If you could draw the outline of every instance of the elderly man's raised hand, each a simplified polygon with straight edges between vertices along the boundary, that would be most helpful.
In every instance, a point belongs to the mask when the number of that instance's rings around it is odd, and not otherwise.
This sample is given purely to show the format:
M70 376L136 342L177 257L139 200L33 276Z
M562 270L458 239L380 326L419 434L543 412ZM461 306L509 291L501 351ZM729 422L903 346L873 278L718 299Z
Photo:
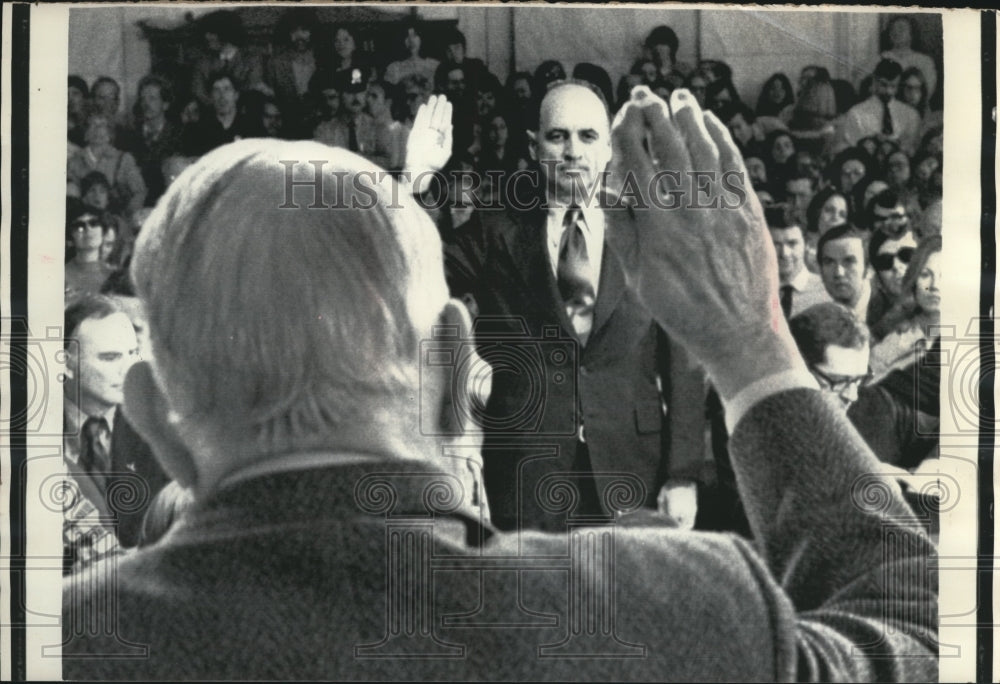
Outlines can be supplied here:
M641 199L632 212L614 212L608 241L625 253L634 287L658 323L703 364L724 399L767 375L803 368L778 304L776 258L760 205L748 182L743 160L724 125L711 112L703 112L692 95L684 89L673 92L669 105L640 85L615 119L612 133L614 148L613 181Z

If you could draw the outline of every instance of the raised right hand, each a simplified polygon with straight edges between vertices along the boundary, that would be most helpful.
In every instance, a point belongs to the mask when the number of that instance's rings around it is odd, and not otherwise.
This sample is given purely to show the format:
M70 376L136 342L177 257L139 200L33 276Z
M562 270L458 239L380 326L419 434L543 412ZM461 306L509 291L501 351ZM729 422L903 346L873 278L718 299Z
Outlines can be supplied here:
M614 148L613 172L620 184L627 173L633 175L643 201L627 218L619 211L611 227L617 234L610 243L631 242L635 261L633 286L658 323L704 365L723 398L730 398L749 383L775 373L804 368L782 314L777 293L778 282L776 257L759 202L751 188L741 156L724 125L711 113L703 112L694 97L683 88L673 92L669 106L645 87L640 85L616 118L612 133ZM692 183L694 171L705 173L714 194L707 195ZM724 177L743 192L719 196ZM712 196L720 200L720 208L695 208L708 202ZM658 188L677 193L672 197L650 195Z

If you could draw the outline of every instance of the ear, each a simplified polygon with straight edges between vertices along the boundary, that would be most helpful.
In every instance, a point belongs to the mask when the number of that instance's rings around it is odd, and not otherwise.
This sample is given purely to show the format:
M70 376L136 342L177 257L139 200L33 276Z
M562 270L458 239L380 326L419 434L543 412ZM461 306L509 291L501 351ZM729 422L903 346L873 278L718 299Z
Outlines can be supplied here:
M126 376L124 390L125 400L122 407L126 417L131 424L152 449L160 464L170 477L186 488L193 488L198 480L198 469L187 448L178 437L168 418L169 410L167 401L153 375L150 365L143 360L133 365Z
M537 132L535 131L527 130L529 153L533 161L537 161Z
M471 419L473 414L474 402L483 406L488 398L490 387L490 372L488 364L477 357L463 362L474 372L461 375L467 381L463 383L454 382L455 376L450 372L436 379L439 395L437 406L440 417L438 423L442 433L458 437L465 435L476 428ZM437 325L450 327L458 335L454 338L460 344L472 339L472 320L466 307L459 299L450 299L440 313ZM474 345L469 353L475 354Z

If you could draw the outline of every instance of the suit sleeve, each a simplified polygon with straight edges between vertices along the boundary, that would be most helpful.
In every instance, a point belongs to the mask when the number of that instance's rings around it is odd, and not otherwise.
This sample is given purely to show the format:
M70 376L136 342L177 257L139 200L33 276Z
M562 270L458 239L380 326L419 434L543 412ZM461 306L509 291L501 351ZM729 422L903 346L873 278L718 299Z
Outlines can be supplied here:
M781 631L794 634L796 680L903 681L937 679L937 589L932 570L935 549L894 482L878 474L877 460L845 416L817 391L800 389L774 394L755 405L737 424L730 445L736 476L760 554L781 591L769 594L779 603L789 600L793 611L778 609L789 621Z
M475 296L478 290L486 256L486 249L481 224L475 212L469 224L458 232L446 235L443 241L445 274L451 297L460 298L469 294Z

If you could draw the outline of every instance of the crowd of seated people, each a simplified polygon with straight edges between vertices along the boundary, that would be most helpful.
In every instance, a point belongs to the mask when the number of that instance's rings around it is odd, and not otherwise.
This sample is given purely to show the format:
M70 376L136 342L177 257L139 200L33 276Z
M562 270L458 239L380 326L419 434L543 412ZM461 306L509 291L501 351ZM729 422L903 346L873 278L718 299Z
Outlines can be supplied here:
M939 79L930 58L912 48L913 25L903 16L889 23L886 47L868 77L858 84L833 78L825 67L810 64L795 74L776 72L763 83L753 108L740 97L749 93L726 63L709 58L691 66L677 61L678 37L667 25L650 32L628 73L616 85L606 69L592 62L569 66L549 59L530 71L514 71L504 84L480 59L467 55L465 36L455 28L436 47L426 44L419 21L408 25L403 42L393 54L365 55L348 26L326 27L312 8L290 9L277 25L267 63L245 50L245 34L235 13L215 11L200 24L206 54L194 67L190 87L183 92L168 74L148 74L135 84L121 84L104 75L91 84L70 75L68 109L66 306L109 292L107 282L127 280L131 247L143 221L170 183L201 155L237 139L255 137L311 139L352 150L391 172L405 167L407 139L419 108L433 94L445 94L452 105L452 157L445 169L477 175L476 200L497 201L506 176L533 166L529 132L537 128L538 104L550 83L569 77L591 83L613 115L639 83L664 96L681 86L728 127L745 158L749 183L765 208L779 258L783 308L787 317L807 316L812 305L837 302L856 319L871 350L871 371L841 373L832 362L812 365L820 384L838 392L850 386L861 409L850 414L878 454L892 464L913 470L932 455L938 401L928 373L918 377L927 394L915 408L912 389L918 366L936 345L942 182L942 113L928 108ZM452 184L444 190L451 202L434 216L446 242L473 214L466 195ZM84 318L100 321L123 310L113 303L91 304ZM101 405L105 411L117 404L113 397ZM158 473L158 488L168 480Z

